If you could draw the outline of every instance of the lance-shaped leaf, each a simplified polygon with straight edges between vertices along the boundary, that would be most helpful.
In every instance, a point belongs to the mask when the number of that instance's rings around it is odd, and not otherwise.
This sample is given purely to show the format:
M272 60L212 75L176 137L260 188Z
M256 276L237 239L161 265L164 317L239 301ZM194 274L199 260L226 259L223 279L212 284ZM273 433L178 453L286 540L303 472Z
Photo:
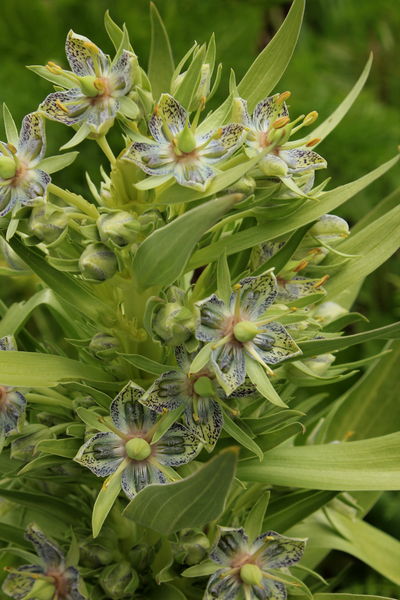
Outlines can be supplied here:
M148 71L149 78L152 86L153 96L157 99L162 92L169 91L171 82L171 78L174 70L174 65L170 43L166 29L159 13L155 5L151 2L150 7L151 29L151 44Z
M151 286L172 284L182 272L196 244L205 232L241 198L239 194L231 194L214 200L190 210L167 225L153 232L139 247L133 261L133 267L140 285L145 289Z
M256 459L246 459L238 466L238 477L246 481L253 481L291 487L301 487L310 489L352 491L381 490L400 490L400 432L388 435L359 441L291 447L276 448L266 453L262 464Z
M152 484L137 494L125 510L125 516L144 526L166 535L187 527L193 528L200 527L215 519L222 513L227 495L234 477L237 457L237 451L234 447L223 451L188 478L178 482L164 485Z
M323 215L331 212L366 187L385 173L398 162L400 157L396 156L362 177L356 180L324 193L317 202L307 203L290 219L282 219L272 222L262 223L221 239L197 251L188 264L187 269L190 270L217 260L226 249L227 255L233 254L275 238L290 232L317 219Z
M2 353L0 364L0 380L3 385L23 387L53 387L64 381L77 381L81 380L109 382L113 380L112 376L99 368L62 356L32 352L24 352L11 351Z
M297 524L329 502L338 494L334 491L319 491L297 490L282 496L278 496L275 501L271 501L268 507L268 512L263 525L264 530L270 529L274 530L278 530L284 533L290 528Z

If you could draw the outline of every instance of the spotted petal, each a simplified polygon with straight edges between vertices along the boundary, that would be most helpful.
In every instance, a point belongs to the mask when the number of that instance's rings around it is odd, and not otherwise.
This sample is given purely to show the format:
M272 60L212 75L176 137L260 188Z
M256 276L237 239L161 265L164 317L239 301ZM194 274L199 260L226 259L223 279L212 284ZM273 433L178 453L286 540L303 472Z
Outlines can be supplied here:
M131 52L127 50L123 50L119 57L114 61L111 70L111 79L113 83L113 91L118 95L126 95L130 90L133 83L133 72L135 61L135 55Z
M176 180L180 185L198 190L199 191L205 191L215 175L215 170L204 162L205 161L204 156L200 158L180 161L174 163L174 176Z
M288 116L288 110L285 103L277 103L278 93L276 95L268 97L258 103L253 112L253 124L257 130L263 132L267 131L272 123L279 118Z
M86 596L81 593L79 589L79 583L80 575L78 569L72 566L70 566L62 573L67 582L68 589L67 593L66 600L87 600Z
M73 88L67 91L57 92L49 94L39 106L39 110L45 113L46 117L52 120L63 123L70 126L77 124L85 120L87 112L90 106L90 99L83 94L80 88Z
M207 450L211 452L218 440L222 430L223 422L223 415L220 405L212 398L200 397L200 396L190 402L184 414L184 423L189 430L204 443ZM194 403L196 403L196 414L195 411Z
M171 427L157 443L155 457L161 464L174 467L180 466L189 462L195 458L200 452L202 445L198 438L181 424L177 423Z
M213 351L211 354L211 364L219 383L228 396L237 389L240 385L244 383L246 374L245 365L245 359L243 347L235 343L227 343Z
M26 407L26 399L22 393L11 388L5 388L5 392L3 391L5 395L0 411L0 431L1 429L0 437L4 439L8 434L15 432L18 428L20 423L24 416Z
M65 48L67 59L73 72L79 76L85 76L90 75L100 77L108 66L108 61L106 55L89 39L70 30L67 36Z
M285 161L289 168L289 173L297 173L311 169L319 169L328 167L325 159L311 149L305 148L293 148L295 149L284 150L280 150L279 157Z
M19 194L19 204L30 206L39 198L44 198L46 195L47 185L51 182L51 178L47 173L40 169L34 169L30 170L26 180L21 186L18 190Z
M160 175L173 174L174 168L174 163L169 144L164 142L159 144L135 142L123 153L122 158L132 162L142 169L146 173L152 175Z
M272 322L262 326L263 332L256 335L252 342L248 342L260 357L265 364L276 364L290 357L296 356L301 353L300 349L281 324L277 322Z
M236 575L231 573L231 569L228 567L224 569L221 569L212 574L208 582L205 594L205 600L212 600L216 599L221 600L236 600L241 597L240 594L242 586L240 580Z
M166 477L160 470L148 462L137 462L131 461L123 471L121 484L124 492L129 499L131 499L140 491L148 485L154 483L158 484L161 483L166 483Z
M142 397L144 393L143 389L132 382L126 385L116 397L111 404L110 409L111 416L115 426L121 431L125 433L130 433L145 432L155 423L156 417L156 413L151 411L138 402Z
M64 555L56 543L46 537L42 531L34 524L30 524L27 528L25 535L26 539L31 542L34 547L36 552L46 566L47 567L57 568L64 563Z
M240 292L240 305L242 316L243 314L250 320L255 320L260 317L275 300L277 293L276 277L271 273L267 273L256 277L248 277L243 279L239 282L241 286ZM234 302L234 293L232 296L232 305Z
M8 184L4 186L0 187L0 217L3 217L11 211L15 207L17 199L16 195L12 193L12 188Z
M201 157L210 164L220 161L230 156L239 146L242 140L244 132L244 126L236 123L232 123L220 128L218 132L218 136L216 139L212 139L201 152Z
M242 552L247 550L248 544L248 538L243 528L238 528L240 529L220 527L219 530L219 537L217 542L210 554L210 558L216 562L224 566L230 566L232 560L237 554L241 554Z
M7 576L2 585L2 591L8 596L16 600L24 600L32 589L35 582L35 578L29 577L26 573L44 574L44 571L42 567L35 565L24 565L17 568L18 573L12 573Z
M225 303L214 294L210 298L198 304L200 308L200 323L196 326L195 335L198 340L205 342L215 341L219 339L223 336L223 328L225 320L229 317L229 314Z
M115 471L123 459L124 450L122 441L116 434L109 432L100 432L91 437L79 450L74 460L83 466L88 467L97 477L107 477Z
M262 579L261 586L252 586L253 597L258 600L286 600L287 597L287 593L285 585L279 582L274 581L265 577Z
M18 158L26 159L31 165L37 163L44 157L46 149L45 129L43 117L36 111L25 116L22 122L17 150Z
M277 302L285 302L283 303L294 301L299 299L319 292L323 295L325 292L321 287L317 287L321 280L320 278L315 279L311 279L299 276L287 281L279 281L278 287Z
M161 413L165 410L171 411L181 405L190 401L189 388L189 382L187 377L182 371L167 371L160 376L144 394L140 401L144 405L154 411Z
M178 101L169 94L165 93L161 95L159 102L156 104L156 110L149 123L149 129L154 139L160 142L169 141L170 137L171 136L175 138L184 127L188 117L188 113ZM169 131L169 136L165 131Z
M15 340L14 336L10 335L8 335L0 338L0 351L17 351L16 341Z
M252 547L252 552L258 551L262 546L264 549L260 555L261 560L264 568L269 569L288 567L298 562L302 557L304 552L307 539L292 538L279 534L273 531L268 531L257 538Z

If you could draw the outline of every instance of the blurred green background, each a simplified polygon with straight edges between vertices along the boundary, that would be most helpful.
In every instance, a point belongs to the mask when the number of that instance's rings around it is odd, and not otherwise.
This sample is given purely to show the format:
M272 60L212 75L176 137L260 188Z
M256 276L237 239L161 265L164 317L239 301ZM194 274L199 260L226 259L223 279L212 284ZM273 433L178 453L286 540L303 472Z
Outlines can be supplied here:
M318 149L328 159L328 173L335 186L357 178L394 155L400 142L400 70L398 34L400 27L400 1L391 0L308 0L304 25L293 60L276 91L292 90L291 116L317 109L321 120L330 114L351 88L358 77L371 51L374 55L373 69L367 85L347 117ZM49 59L65 66L64 41L69 28L91 38L107 52L113 50L103 28L103 13L109 8L114 21L127 23L135 50L143 66L147 64L149 44L148 0L2 0L0 12L0 78L1 100L7 103L18 121L35 107L51 91L51 84L35 76L24 65L45 64ZM158 0L157 5L169 31L175 57L179 60L194 41L207 41L212 32L216 32L218 57L224 66L222 83L212 103L215 107L225 97L230 67L234 67L239 79L282 22L290 6L287 0ZM366 280L355 309L366 314L374 327L389 323L399 318L400 278L396 261L394 257ZM340 214L353 224L382 198L400 185L400 175L397 167L342 208ZM98 179L99 151L95 144L85 142L76 163L65 172L56 175L56 183L86 194L84 171L88 171L94 179ZM394 596L397 592L363 566L355 563L340 584L340 590ZM369 517L373 522L393 535L400 534L397 494L385 494ZM50 154L71 137L71 131L58 124L48 123ZM10 301L17 289L7 284L8 294L2 293L2 299ZM334 558L339 567L348 566L349 559L343 556ZM364 353L378 349L372 345L363 349ZM0 284L3 293L5 280L0 277ZM358 348L347 356L354 359ZM118 144L118 136L114 135L112 140Z

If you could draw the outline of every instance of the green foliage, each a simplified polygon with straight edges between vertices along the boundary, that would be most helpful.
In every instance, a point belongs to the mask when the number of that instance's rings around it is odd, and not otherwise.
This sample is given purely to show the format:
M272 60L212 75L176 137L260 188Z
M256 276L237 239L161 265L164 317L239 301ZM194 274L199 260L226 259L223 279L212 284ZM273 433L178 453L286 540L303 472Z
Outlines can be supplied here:
M364 518L385 491L400 491L400 438L396 386L399 328L396 318L376 318L374 303L363 301L374 271L385 269L400 244L399 190L384 198L383 189L395 181L392 139L381 106L372 105L385 136L360 110L363 138L346 116L356 99L364 109L372 91L362 91L371 66L370 58L355 84L347 74L335 80L321 76L321 55L344 59L333 42L339 26L334 12L315 1L306 11L305 33L300 44L301 69L289 64L302 24L304 0L294 0L284 19L280 2L213 5L216 18L228 10L231 29L247 15L246 36L220 50L236 68L221 78L215 35L210 31L209 3L187 3L178 14L178 0L150 7L150 34L139 24L143 6L117 0L98 40L115 50L111 59L92 40L75 33L75 14L65 47L70 70L49 37L39 49L25 41L30 64L53 58L45 66L31 65L29 77L38 76L19 132L9 108L3 107L5 137L0 156L0 236L2 296L0 300L0 559L4 597L79 600L139 598L249 600L298 596L319 600L375 598L379 596L347 592L344 574L328 563L330 551L338 551L345 566L352 557L379 573L384 591L399 585L400 543ZM252 24L258 34L263 11L281 27L254 60L254 48L247 45ZM13 27L31 17L53 20L51 5L31 3L24 19L10 19L10 31L0 26L5 44ZM353 146L363 152L367 134L373 159L350 161L346 152ZM22 112L25 82L21 78L21 94L4 98L15 113ZM186 52L180 45L198 26L205 43L196 43ZM314 178L327 165L325 155L333 154L330 170L336 182ZM79 15L99 18L99 5L88 1ZM368 1L355 24L369 23L373 12ZM75 2L64 0L58 4L58 23ZM186 28L187 10L196 6L198 22ZM389 51L391 25L378 29ZM5 1L4 15L20 14L20 7ZM295 82L290 114L285 83ZM0 77L10 77L11 58L5 59ZM328 116L314 128L320 103ZM46 157L46 122L52 155ZM317 49L316 22L324 34ZM22 60L18 44L13 55L19 66ZM62 150L77 146L77 151L55 154L59 145ZM370 199L383 197L369 212ZM314 151L321 142L324 157Z

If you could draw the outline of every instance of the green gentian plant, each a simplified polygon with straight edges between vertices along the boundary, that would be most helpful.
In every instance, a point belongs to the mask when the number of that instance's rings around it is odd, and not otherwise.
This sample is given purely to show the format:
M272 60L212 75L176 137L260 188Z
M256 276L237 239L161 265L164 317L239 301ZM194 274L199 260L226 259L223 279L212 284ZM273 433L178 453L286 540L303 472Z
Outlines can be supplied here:
M392 194L351 227L335 210L397 163L397 156L357 180L335 188L319 178L328 161L314 150L349 111L367 76L370 61L352 91L332 115L315 128L316 110L290 120L289 92L274 91L294 49L304 6L303 0L295 0L280 30L238 83L233 70L224 102L210 103L220 82L214 35L205 46L196 43L176 65L166 31L157 9L151 5L152 36L149 68L145 70L133 50L128 33L106 14L105 26L115 51L113 60L86 37L69 31L65 45L69 69L53 63L29 68L57 86L24 121L19 135L9 109L3 108L6 137L0 155L0 274L7 283L0 304L0 498L0 530L3 597L38 600L283 600L296 596L319 600L342 600L340 574L325 568L327 552L334 549L356 556L397 586L399 582L400 544L362 519L383 490L400 490L400 443L393 388L397 375L399 323L376 328L352 307L363 280L398 249L400 212ZM75 151L45 158L45 119L66 123L76 132L64 148L95 142L103 153L99 161L101 182L87 177L87 193L79 194L58 185L55 173L81 159ZM385 340L386 346L350 362L340 354L343 349L371 340ZM20 296L12 303L10 289Z

